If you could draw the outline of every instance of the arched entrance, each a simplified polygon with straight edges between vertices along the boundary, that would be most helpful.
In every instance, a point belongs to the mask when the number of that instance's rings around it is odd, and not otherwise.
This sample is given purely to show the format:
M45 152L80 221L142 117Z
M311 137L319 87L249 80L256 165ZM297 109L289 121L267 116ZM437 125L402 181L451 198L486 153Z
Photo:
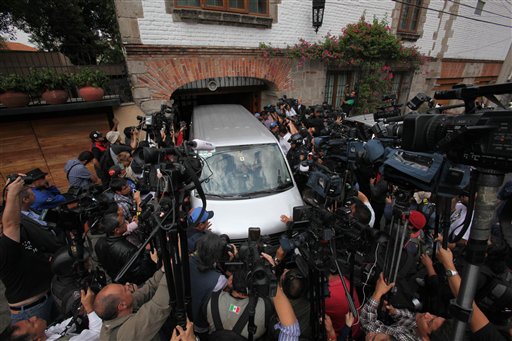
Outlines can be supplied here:
M189 121L194 106L209 104L240 104L250 111L255 112L259 111L262 106L262 97L267 97L274 91L275 87L272 83L258 78L250 77L215 77L198 80L185 84L174 91L171 98L178 105L181 120Z

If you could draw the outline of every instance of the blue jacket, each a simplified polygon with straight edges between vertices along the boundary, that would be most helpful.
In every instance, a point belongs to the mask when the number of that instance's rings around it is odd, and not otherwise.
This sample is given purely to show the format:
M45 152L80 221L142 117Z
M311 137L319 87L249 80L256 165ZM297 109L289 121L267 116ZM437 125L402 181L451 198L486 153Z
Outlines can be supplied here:
M66 199L55 186L51 186L51 187L43 189L39 188L31 188L35 196L35 202L31 205L31 209L35 211L40 213L43 209L52 209L56 207L60 204L66 201Z

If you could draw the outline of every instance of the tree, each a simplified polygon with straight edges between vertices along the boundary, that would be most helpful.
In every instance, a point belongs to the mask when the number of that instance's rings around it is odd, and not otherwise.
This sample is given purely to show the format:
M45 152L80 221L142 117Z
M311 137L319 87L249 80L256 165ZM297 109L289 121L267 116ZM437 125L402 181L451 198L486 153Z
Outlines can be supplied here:
M67 56L75 65L106 63L118 63L122 61L121 42L117 24L113 0L1 0L0 5L0 32L6 33L10 25L31 34L33 42L41 49L48 51L60 52Z

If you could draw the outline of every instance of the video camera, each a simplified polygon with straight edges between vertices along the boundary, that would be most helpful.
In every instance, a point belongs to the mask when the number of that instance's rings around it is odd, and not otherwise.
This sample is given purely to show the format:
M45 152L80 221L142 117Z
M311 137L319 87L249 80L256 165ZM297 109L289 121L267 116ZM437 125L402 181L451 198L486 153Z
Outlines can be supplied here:
M379 110L373 114L374 121L391 118L393 117L397 117L401 115L401 109L402 105L397 103L397 99L395 94L390 95L384 95L382 100L386 105L376 108Z
M143 169L143 176L139 184L141 191L146 192L159 190L163 192L170 193L181 188L191 183L194 174L199 177L203 165L200 159L194 151L187 148L188 141L181 147L162 148L146 147L138 147L133 154L133 161Z
M247 242L241 245L238 254L238 258L239 262L226 262L225 264L226 270L234 272L242 268L247 273L246 282L248 286L248 294L250 295L255 294L261 297L275 297L277 290L277 277L273 274L271 266L266 260L261 257L261 253L265 251L262 241L260 228L255 228L253 227L248 229L248 238Z
M177 118L178 114L177 107L173 105L169 106L166 104L162 104L160 111L149 114L142 116L137 116L139 123L138 127L143 130L155 141L157 146L167 147L167 146L161 136L162 130L165 134L165 136L169 136L174 129L174 127L177 123Z
M22 176L18 174L11 174L7 176L7 179L9 183L10 183L14 182L17 178L21 176L21 177L24 182L24 184L29 185L33 183L34 179L30 176L26 175L27 176Z

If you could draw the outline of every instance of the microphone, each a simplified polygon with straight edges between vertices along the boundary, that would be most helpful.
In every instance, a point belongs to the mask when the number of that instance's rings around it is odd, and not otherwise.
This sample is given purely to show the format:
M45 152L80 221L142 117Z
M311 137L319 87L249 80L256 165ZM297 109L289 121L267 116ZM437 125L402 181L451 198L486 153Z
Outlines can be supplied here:
M207 141L196 139L194 139L194 140L186 142L188 146L190 146L193 150L200 151L211 151L215 150L215 145L212 143Z

